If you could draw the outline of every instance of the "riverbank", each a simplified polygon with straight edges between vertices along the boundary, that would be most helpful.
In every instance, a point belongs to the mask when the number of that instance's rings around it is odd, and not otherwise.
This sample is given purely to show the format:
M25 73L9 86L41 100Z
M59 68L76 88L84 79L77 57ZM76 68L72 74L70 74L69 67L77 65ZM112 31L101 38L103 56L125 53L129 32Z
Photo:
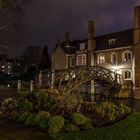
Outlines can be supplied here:
M54 140L140 140L140 113L136 113L136 112L130 115L124 120L113 125L107 127L101 128L97 128L87 131L85 131L74 133L57 134L53 139ZM17 140L32 140L30 139L37 140L52 140L52 138L48 137L48 134L40 131L36 129L22 125L18 123L6 121L1 120L0 123L0 140L10 140L8 139Z

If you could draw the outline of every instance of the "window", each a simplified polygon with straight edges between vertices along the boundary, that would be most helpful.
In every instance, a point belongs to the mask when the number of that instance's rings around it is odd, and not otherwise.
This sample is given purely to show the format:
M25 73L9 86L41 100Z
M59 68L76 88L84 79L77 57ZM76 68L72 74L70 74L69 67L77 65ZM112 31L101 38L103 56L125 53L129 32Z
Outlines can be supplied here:
M132 61L132 52L127 50L128 51L123 52L123 61L126 62Z
M77 55L77 66L81 66L86 65L86 54L79 54L81 55Z
M130 79L131 77L131 71L130 70L126 70L124 73L124 78L126 79Z
M70 59L70 67L74 67L75 65L75 59L76 58L72 57Z
M105 62L105 55L104 54L100 54L99 56L98 54L98 64L106 63Z
M108 43L110 44L108 45L114 45L116 43L116 39L109 39Z
M111 56L111 62L114 64L112 65L117 65L117 54L115 53L114 52Z
M80 50L84 50L86 46L86 44L85 43L81 43L80 46Z

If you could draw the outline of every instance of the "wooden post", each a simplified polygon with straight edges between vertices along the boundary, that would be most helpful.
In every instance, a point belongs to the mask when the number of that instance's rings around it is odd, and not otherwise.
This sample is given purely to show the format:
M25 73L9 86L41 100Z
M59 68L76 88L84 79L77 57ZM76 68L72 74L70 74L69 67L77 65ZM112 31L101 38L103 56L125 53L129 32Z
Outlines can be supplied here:
M52 75L52 77L51 86L53 90L55 86L55 71L53 70Z
M39 88L43 87L42 86L42 71L40 71L39 76Z
M33 92L34 90L34 81L32 79L30 82L30 91Z
M17 87L19 93L21 89L21 80L18 80Z

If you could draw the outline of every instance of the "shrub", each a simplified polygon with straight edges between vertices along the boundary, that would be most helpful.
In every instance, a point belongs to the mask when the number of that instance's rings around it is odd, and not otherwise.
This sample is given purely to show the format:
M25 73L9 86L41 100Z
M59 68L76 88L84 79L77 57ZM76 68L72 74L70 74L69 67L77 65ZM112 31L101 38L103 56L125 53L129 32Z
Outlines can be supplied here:
M82 125L86 123L86 118L83 114L79 113L74 113L73 116L73 122L77 125Z
M12 98L8 98L6 99L1 103L1 107L2 111L8 111L6 110L10 111L8 110L13 110L17 108L18 107L18 103L16 99Z
M91 120L88 118L86 118L86 121L85 124L81 127L86 130L88 129L91 129L92 127Z
M33 106L31 101L30 103L28 100L24 100L26 101L20 103L20 108L24 111L32 111L33 110Z
M86 109L86 112L94 112L95 108L95 103L93 102L84 102L82 105L82 110L84 113Z
M102 116L107 116L110 121L114 121L118 118L125 114L127 114L131 112L131 109L128 107L122 104L118 106L115 105L115 104L108 102L103 102L96 107L96 111L100 114L104 115Z
M40 112L36 115L35 120L36 124L39 125L40 128L45 129L43 128L48 128L48 122L50 115L50 113L48 112L42 111Z
M18 121L22 122L26 122L25 121L29 115L29 113L25 112L24 112L19 116Z
M14 110L10 112L9 119L14 120L16 120L19 116L19 112L16 110Z
M120 104L119 107L119 111L121 115L128 114L131 112L131 108L123 104Z
M32 94L32 92L30 91L21 91L20 94L20 96L26 98L31 96Z
M49 97L50 105L49 105L51 108L52 111L52 106L53 103L53 108L56 108L54 109L53 110L55 110L56 111L51 113L56 115L59 114L60 114L67 117L68 116L72 114L77 111L77 108L80 104L80 97L77 96L77 95L65 93L61 93L57 94L51 94ZM79 107L78 110L80 110Z
M3 113L4 112L0 111L0 118L3 118Z
M65 130L68 132L75 132L79 131L79 128L73 124L68 124L65 126Z
M35 121L35 114L30 114L27 118L25 122L26 125L30 125L31 126L36 124Z
M49 133L56 133L61 131L61 130L64 126L64 118L61 116L53 116L52 118L51 116L48 123L49 127Z

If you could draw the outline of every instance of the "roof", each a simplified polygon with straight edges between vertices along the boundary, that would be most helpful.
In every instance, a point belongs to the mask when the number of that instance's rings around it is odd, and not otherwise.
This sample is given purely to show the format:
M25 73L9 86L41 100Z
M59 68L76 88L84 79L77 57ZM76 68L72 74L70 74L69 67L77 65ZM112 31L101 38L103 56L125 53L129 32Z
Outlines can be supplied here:
M121 31L107 34L95 37L96 46L95 51L101 50L105 50L110 49L123 47L130 46L134 45L133 44L133 29L129 29L127 30ZM110 39L116 39L116 40L115 44L110 45L109 42Z
M96 46L95 51L105 50L118 48L122 48L128 46L132 46L133 44L133 29L127 29L129 30L125 30L117 32L106 34L98 36L97 36L94 38L96 43ZM54 52L56 48L58 47L57 46L61 46L65 53L70 55L71 54L75 54L77 50L81 49L80 48L80 44L82 43L86 43L86 49L87 47L87 39L83 39L85 40L81 40L65 41L56 46L54 50ZM116 40L115 44L111 44L110 46L109 41L110 39L114 39Z
M65 42L65 41L60 44L62 45L60 45L64 51L65 53L70 55L71 54L75 54L77 50L81 49L80 48L80 44L82 43L86 43L86 47L87 49L87 43L86 42L88 41L86 40L72 40L74 41Z

